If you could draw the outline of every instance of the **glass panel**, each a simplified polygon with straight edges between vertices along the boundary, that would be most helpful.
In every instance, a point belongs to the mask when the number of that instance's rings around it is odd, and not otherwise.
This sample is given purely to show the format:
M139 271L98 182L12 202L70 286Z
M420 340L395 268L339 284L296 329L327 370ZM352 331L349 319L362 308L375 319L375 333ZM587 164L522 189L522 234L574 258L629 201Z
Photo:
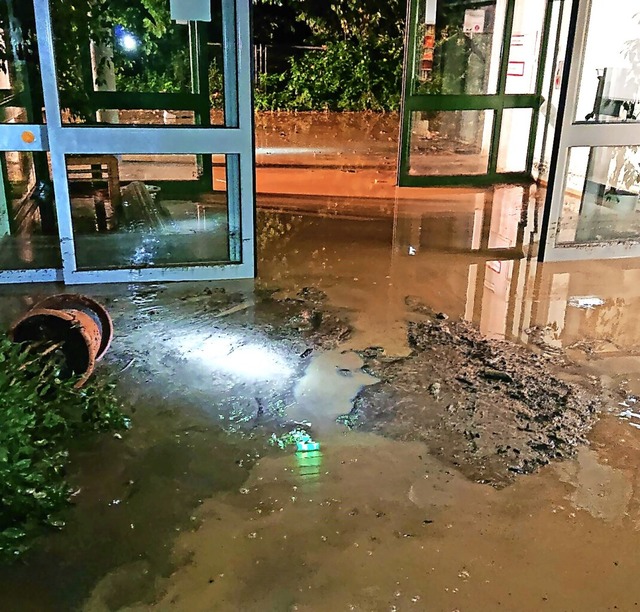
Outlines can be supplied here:
M569 168L565 189L564 201L557 239L557 243L586 243L625 239L640 237L640 145L631 147L584 147L570 149Z
M2 152L0 156L0 168L3 179L0 184L0 269L7 270L18 269L61 268L58 235L54 219L54 203L52 186L48 179L49 175L46 153Z
M227 191L227 163L238 156L225 156L168 155L96 155L66 156L78 269L126 268L208 264L231 261ZM207 167L214 169L212 174L206 174Z
M42 93L39 71L33 4L30 0L21 0L17 2L0 2L0 123L44 123Z
M509 94L527 94L534 93L536 88L536 82L544 23L544 18L547 2L526 0L517 0L515 5L513 26L509 54L509 60L505 92Z
M51 2L52 26L63 123L142 125L223 125L223 76L221 0L212 0L212 22L181 22L172 18L169 0L131 0L94 15L93 3L89 0L78 2Z
M609 122L640 121L640 8L637 2L626 0L593 0L589 19L588 32L581 76L577 109L575 117L575 121Z
M533 111L529 107L519 109L504 109L500 137L497 168L497 172L525 172Z
M420 94L492 94L496 91L504 16L504 11L497 11L495 2L461 3L450 3L434 0L420 0L417 20L416 43L416 62L412 92Z
M462 111L433 111L412 113L410 142L409 171L410 175L450 175L485 174L487 170L494 112L490 110L464 110Z

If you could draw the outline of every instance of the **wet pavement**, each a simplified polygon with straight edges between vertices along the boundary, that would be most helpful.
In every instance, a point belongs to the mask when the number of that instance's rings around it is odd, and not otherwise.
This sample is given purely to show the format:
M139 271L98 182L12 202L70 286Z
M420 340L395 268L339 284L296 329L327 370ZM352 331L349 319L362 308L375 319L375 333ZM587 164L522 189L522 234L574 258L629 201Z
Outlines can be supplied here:
M288 197L268 196L258 217L259 279L254 282L87 287L83 290L107 304L114 317L117 337L98 375L115 374L121 395L132 410L133 428L120 439L108 436L96 442L80 441L74 450L70 480L79 491L67 513L67 529L43 537L22 563L0 572L0 609L9 611L126 610L362 610L634 610L639 606L640 545L640 431L618 416L620 400L640 392L637 319L640 307L640 262L628 260L575 264L537 265L535 243L541 195L526 187L512 186L485 191L427 191L422 197L374 198L356 189L352 199L307 199L294 206ZM360 390L376 394L376 378L366 370L362 350L377 345L390 360L411 354L406 327L419 305L473 323L489 338L520 343L578 364L577 376L608 389L600 418L572 459L552 463L501 488L479 483L423 443L351 430L335 420L350 410ZM2 288L2 321L4 325L51 287ZM302 452L280 449L269 441L306 421L321 450Z

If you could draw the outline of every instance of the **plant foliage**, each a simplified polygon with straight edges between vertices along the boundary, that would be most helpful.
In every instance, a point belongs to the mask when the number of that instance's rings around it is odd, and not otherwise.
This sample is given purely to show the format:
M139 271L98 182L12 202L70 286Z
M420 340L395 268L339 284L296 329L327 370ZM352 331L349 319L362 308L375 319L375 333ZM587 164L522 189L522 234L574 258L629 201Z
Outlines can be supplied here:
M262 76L255 97L257 110L289 110L380 111L395 110L399 109L402 71L401 45L365 45L346 40L327 43L325 49L308 51L299 58L292 58L288 70L284 73Z
M68 503L70 488L64 477L71 439L83 433L127 428L129 423L121 410L111 384L94 380L80 389L74 388L75 380L62 377L64 362L62 354L53 346L43 350L13 343L4 335L0 340L0 468L0 559L7 560L14 559L28 548L30 539L45 527L61 528L65 525L58 514Z
M322 50L309 50L299 57L291 58L288 69L283 72L262 76L256 95L256 107L260 110L346 110L351 111L374 110L395 110L399 107L402 75L404 18L406 2L402 0L336 0L331 3L322 3L309 0L257 0L258 5L275 5L295 10L298 20L305 24L310 34L306 44L322 45Z

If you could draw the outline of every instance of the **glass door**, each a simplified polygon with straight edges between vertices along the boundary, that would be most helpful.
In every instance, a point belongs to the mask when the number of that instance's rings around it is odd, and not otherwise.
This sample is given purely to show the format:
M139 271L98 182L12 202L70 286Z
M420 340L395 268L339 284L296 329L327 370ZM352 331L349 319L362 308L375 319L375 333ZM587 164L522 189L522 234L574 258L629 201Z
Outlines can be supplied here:
M640 6L627 0L592 0L576 3L574 10L576 17L575 43L568 78L565 109L553 163L546 220L546 236L543 256L545 260L560 260L615 257L640 256Z
M509 0L409 0L403 93L402 126L398 181L401 186L458 185L484 185L504 181L530 180L533 162L533 146L537 129L550 22L552 17L552 1Z
M68 2L2 0L8 26L19 33L18 43L3 24L5 47L31 66L29 89L24 78L5 83L6 100L11 100L11 82L21 83L17 101L26 105L24 126L0 125L0 141L6 151L37 150L25 189L30 199L49 203L40 205L41 232L54 239L58 262L46 273L38 265L38 273L43 280L61 278L68 283L245 278L254 276L254 246L253 239L254 179L249 0L159 1L133 0L75 0ZM34 274L7 274L9 280L34 280ZM20 5L23 15L16 21L15 7ZM3 164L3 173L14 167ZM4 74L12 78L12 67ZM5 61L11 66L11 52Z

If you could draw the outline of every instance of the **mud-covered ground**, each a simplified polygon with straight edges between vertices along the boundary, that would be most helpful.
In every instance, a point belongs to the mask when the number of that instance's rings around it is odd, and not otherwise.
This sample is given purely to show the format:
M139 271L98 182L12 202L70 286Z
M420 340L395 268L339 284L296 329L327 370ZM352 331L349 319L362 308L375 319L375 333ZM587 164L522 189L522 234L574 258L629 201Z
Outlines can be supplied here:
M436 313L408 298L408 305L423 319L408 322L408 340L413 352L408 357L387 359L381 346L363 350L367 370L382 381L378 384L365 388L359 395L349 421L354 427L406 441L422 441L429 452L475 481L502 486L512 481L515 475L530 473L552 461L573 457L578 446L586 443L586 435L596 421L602 393L599 382L584 375L565 357L556 351L536 350L510 342L487 339L469 322L450 320L444 313Z

